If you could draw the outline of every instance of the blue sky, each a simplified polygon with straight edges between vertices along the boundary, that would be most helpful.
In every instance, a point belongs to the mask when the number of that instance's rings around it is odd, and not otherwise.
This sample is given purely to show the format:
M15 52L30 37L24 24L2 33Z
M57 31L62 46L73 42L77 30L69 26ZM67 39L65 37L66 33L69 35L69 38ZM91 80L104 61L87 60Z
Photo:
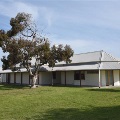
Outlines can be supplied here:
M9 21L11 17L15 17L18 12L24 12L32 14L34 20L35 20L38 29L41 34L49 38L51 44L69 44L73 49L76 54L80 53L96 51L103 50L111 54L115 57L120 58L120 1L114 0L0 0L0 29L4 29L6 30L10 29ZM0 59L3 55L2 50L0 50ZM2 65L1 61L0 63L0 67Z

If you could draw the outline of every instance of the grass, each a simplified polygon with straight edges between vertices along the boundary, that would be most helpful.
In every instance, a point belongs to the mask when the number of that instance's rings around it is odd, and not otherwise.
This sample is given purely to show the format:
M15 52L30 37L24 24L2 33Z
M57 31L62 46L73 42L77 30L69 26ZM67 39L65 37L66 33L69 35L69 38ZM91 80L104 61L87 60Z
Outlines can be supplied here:
M89 120L120 120L120 114L119 116L120 110L120 88L104 89L87 88L73 87L39 87L35 89L30 89L29 87L23 86L4 85L0 85L0 120Z

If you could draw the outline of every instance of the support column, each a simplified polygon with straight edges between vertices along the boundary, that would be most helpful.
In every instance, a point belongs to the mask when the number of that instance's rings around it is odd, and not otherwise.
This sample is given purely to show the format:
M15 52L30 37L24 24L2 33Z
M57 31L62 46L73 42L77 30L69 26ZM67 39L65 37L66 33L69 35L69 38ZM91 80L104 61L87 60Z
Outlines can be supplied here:
M101 78L100 75L101 77L101 72L99 68L99 89L101 86Z
M114 71L112 69L112 75L113 85L114 87Z
M10 75L12 74L8 73L8 84L10 84L11 78L10 80L11 76Z
M65 87L66 85L66 70L65 72Z
M80 81L80 88L81 86L81 70L79 73L80 77L79 75Z
M30 74L29 76L29 86L30 84Z
M52 87L53 85L53 70L52 72Z
M23 79L22 75L23 75L21 71L21 85L23 84L23 80L22 77Z
M6 83L8 83L8 73L6 73Z
M14 73L14 84L16 84L16 73Z
M38 73L38 86L39 84L39 71Z

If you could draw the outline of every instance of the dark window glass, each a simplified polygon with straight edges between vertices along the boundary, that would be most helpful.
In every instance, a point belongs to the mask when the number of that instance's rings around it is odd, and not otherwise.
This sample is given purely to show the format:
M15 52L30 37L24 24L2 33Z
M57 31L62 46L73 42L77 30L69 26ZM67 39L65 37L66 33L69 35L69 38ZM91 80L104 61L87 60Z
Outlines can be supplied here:
M81 80L79 79L84 80L85 80L85 71L74 71L74 80Z
M85 80L85 74L83 73L81 73L81 80Z
M74 74L74 80L80 80L80 72L79 71L75 71Z

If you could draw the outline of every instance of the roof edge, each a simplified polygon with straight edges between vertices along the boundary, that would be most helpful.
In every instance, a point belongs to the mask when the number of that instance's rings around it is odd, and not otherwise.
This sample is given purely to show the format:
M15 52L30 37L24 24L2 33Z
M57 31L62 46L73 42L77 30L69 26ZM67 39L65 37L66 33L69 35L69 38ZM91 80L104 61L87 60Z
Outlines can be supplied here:
M105 50L100 50L98 51L88 52L75 54L74 55L86 54L98 52L103 52Z

